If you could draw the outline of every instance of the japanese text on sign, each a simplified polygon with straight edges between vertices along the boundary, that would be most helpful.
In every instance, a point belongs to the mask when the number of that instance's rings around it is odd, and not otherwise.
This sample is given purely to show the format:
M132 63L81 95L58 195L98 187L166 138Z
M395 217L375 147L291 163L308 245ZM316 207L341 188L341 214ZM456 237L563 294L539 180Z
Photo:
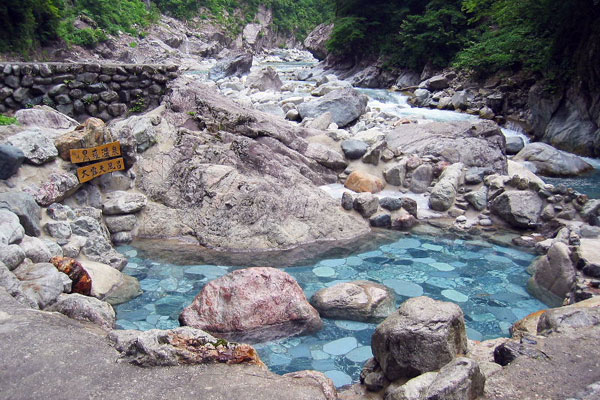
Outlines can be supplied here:
M120 170L124 170L125 167L123 158L114 159L108 160L93 164L78 168L77 171L77 175L80 183L86 182L104 174Z
M70 151L71 163L78 163L94 161L120 156L121 154L120 142L114 142L91 148L83 149L71 149Z

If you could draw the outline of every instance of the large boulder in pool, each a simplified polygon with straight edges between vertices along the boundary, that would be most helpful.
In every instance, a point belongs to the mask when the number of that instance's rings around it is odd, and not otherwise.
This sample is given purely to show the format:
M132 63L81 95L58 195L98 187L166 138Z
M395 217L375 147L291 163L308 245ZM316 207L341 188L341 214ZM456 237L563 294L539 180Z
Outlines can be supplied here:
M488 167L493 169L495 173L505 175L507 171L507 159L505 153L505 138L500 128L494 121L461 121L459 122L435 122L427 124L412 124L400 125L386 135L386 141L390 149L398 154L416 154L420 156L432 155L452 164L462 162L467 168L474 167Z
M571 259L571 253L567 245L561 242L555 242L549 249L547 254L537 259L532 266L535 271L534 276L529 280L528 285L529 290L537 297L548 304L554 306L560 306L571 291L576 281L576 272Z
M319 312L321 316L329 318L362 321L369 322L382 320L395 311L395 295L393 290L383 285L374 282L366 281L355 281L341 283L318 291L312 296L310 302Z
M322 322L317 311L308 302L302 290L293 277L277 268L256 267L235 271L208 283L196 297L191 305L185 308L180 316L180 322L185 325L204 330L216 335L239 341L258 342L318 331L322 326Z
M578 156L559 150L547 144L538 142L527 144L517 155L513 157L513 160L523 162L525 161L532 165L535 173L544 176L575 176L583 173L592 170L593 166Z
M354 89L348 88L333 91L318 99L302 103L298 106L298 110L302 118L315 118L327 112L332 113L332 121L340 127L346 126L360 117L365 112L368 100L366 96L361 94Z
M209 78L216 81L231 76L235 76L240 77L249 73L253 60L253 55L241 53L233 55L218 62L209 72Z
M398 310L378 326L372 338L372 349L375 358L378 362L387 378L391 381L404 377L411 378L426 372L437 370L453 360L457 355L466 353L467 347L467 339L463 312L458 305L448 302L438 301L423 296L410 299L403 303Z

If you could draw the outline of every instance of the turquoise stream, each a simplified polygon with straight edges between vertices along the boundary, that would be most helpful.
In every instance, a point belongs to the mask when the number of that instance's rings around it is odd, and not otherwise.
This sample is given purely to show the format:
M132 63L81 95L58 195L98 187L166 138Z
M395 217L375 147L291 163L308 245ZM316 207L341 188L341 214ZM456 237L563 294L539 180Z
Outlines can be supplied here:
M362 279L381 283L395 289L398 305L408 298L422 295L459 304L465 313L468 335L471 339L480 340L506 336L512 323L535 311L545 308L544 304L530 296L524 288L529 277L526 270L535 256L515 249L494 245L480 241L419 236L406 236L372 250L339 258L331 258L283 269L297 280L308 298L319 289L341 282ZM156 328L167 329L179 326L178 316L182 309L190 303L206 283L242 266L202 265L175 265L146 258L142 251L130 246L123 246L119 250L129 257L129 263L123 272L139 278L144 293L136 299L116 307L119 328L146 330ZM357 381L363 364L371 356L370 341L376 324L324 319L324 329L313 335L289 338L255 345L262 359L274 372L283 373L307 369L312 369L324 372L339 386Z

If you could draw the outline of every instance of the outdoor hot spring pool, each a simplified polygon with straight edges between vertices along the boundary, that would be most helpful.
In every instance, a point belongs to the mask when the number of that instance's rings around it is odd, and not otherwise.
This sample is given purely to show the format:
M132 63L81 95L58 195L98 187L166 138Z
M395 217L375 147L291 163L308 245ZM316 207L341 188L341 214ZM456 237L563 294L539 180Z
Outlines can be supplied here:
M529 295L525 288L529 276L525 270L536 256L521 251L480 241L422 236L404 236L370 251L353 254L344 258L331 258L283 269L297 280L308 298L319 289L341 282L356 280L369 280L385 284L397 293L397 305L411 297L425 295L436 299L455 302L464 310L469 339L482 340L508 335L513 322L547 306ZM157 261L131 246L123 246L118 249L130 259L124 272L138 278L144 293L131 301L116 307L118 327L124 329L169 329L179 326L178 317L182 309L190 303L207 282L243 267L219 265L178 265ZM324 319L324 328L314 335L295 337L254 345L263 360L276 374L308 369L323 371L338 387L357 381L364 362L372 356L370 343L376 324L337 320Z

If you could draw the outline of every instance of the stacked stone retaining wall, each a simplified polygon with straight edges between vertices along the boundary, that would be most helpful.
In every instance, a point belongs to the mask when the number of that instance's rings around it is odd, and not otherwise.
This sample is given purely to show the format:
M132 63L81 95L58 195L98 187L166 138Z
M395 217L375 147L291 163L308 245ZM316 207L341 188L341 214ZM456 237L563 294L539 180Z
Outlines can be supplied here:
M100 118L106 121L134 112L138 112L157 106L168 89L167 84L178 76L178 65L138 65L83 63L18 63L0 62L0 113L30 107L41 104L48 105L80 121L92 116Z

